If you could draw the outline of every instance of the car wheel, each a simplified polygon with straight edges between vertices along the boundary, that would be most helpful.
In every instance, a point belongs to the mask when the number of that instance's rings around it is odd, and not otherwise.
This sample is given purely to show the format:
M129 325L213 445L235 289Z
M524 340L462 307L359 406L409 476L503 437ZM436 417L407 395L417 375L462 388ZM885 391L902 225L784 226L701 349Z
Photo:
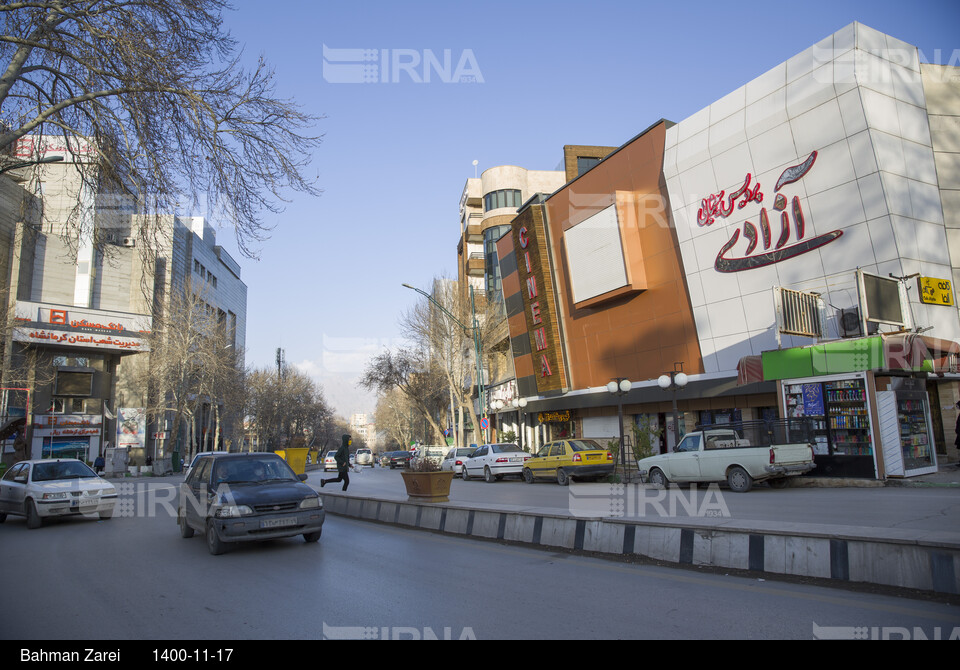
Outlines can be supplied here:
M570 482L570 478L566 472L562 468L557 470L557 481L560 486L567 486Z
M317 531L303 534L305 542L310 543L315 543L319 541L322 534L322 530Z
M193 528L189 526L182 512L178 513L178 522L179 524L181 537L185 539L189 539L193 537L195 532Z
M753 480L747 472L740 466L734 466L728 471L727 478L727 482L730 489L735 492L747 492L752 488Z
M780 478L776 478L768 480L768 483L771 488L778 489L782 489L787 487L789 483L788 478L784 477Z
M461 475L463 480L465 481L469 481L470 479L466 466L465 465L462 469Z
M228 547L218 536L214 523L211 521L207 523L206 532L206 539L209 552L213 555L220 555L226 552Z
M42 518L40 517L35 504L33 500L28 500L26 503L27 528L32 529L40 528L42 524Z
M648 480L650 484L652 484L654 488L661 489L665 489L668 483L668 481L664 474L661 470L655 468L650 472Z
M485 466L484 471L484 481L488 483L492 483L496 481L496 477L493 475L488 466Z
M529 484L533 484L535 480L534 476L532 472L529 468L524 468L522 474L523 480Z

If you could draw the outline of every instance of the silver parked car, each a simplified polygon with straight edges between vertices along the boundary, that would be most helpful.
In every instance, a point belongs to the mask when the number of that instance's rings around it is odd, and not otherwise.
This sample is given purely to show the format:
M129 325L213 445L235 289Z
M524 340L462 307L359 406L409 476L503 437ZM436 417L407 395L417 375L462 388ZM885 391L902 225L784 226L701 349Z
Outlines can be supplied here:
M0 481L0 523L10 514L26 516L28 529L39 528L45 518L75 515L97 516L102 519L112 518L117 498L116 488L98 475L82 461L75 459L42 459L18 462L8 470Z

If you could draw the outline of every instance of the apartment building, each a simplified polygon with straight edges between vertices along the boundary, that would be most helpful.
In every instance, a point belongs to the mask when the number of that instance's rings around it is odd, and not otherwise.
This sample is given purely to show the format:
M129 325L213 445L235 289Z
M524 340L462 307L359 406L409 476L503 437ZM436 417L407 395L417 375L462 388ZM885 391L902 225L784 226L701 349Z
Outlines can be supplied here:
M41 148L30 144L19 158L60 156L59 162L12 170L0 177L0 282L5 288L7 326L3 332L3 387L19 389L3 393L0 421L23 419L31 457L77 457L92 461L108 444L127 448L131 464L141 464L171 450L177 442L165 421L152 425L146 421L147 390L136 373L150 355L146 334L152 330L154 313L174 291L192 290L201 294L211 313L216 314L233 350L240 353L244 347L247 291L237 262L218 244L212 227L200 217L138 215L129 200L94 193L81 181L76 163L96 159L92 150L68 151L48 143ZM2 448L5 461L13 458L10 441Z

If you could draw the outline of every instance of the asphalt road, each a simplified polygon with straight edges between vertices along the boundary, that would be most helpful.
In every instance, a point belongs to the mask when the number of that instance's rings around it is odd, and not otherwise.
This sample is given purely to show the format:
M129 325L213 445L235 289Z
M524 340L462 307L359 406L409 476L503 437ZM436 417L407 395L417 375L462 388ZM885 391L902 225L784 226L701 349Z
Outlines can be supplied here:
M790 639L859 635L863 637L960 637L960 611L954 606L911 599L613 561L460 538L329 516L320 543L307 545L300 537L242 546L223 556L210 556L201 537L181 539L174 519L176 478L125 483L125 502L112 521L73 519L50 523L35 531L27 530L22 519L10 517L0 528L6 577L0 619L0 636L7 640L160 640L164 645L189 640L314 640L340 638L586 639L591 638L683 639L699 638ZM400 473L376 472L369 485L379 480ZM501 486L468 482L463 489Z
M746 493L735 493L720 487L678 487L673 495L641 485L619 486L595 483L573 484L565 488L551 482L525 483L517 479L507 479L489 484L481 480L462 481L456 478L451 485L450 504L479 505L493 504L527 510L547 509L555 512L597 516L609 512L611 497L624 503L616 510L624 516L657 519L676 517L687 518L706 512L719 515L731 521L760 522L771 524L809 524L830 527L848 527L937 532L960 534L960 488L855 487L845 488L798 488L774 489L761 485ZM402 500L407 499L399 471L376 467L352 476L347 495ZM336 476L315 471L309 474L309 483L317 487L320 479Z

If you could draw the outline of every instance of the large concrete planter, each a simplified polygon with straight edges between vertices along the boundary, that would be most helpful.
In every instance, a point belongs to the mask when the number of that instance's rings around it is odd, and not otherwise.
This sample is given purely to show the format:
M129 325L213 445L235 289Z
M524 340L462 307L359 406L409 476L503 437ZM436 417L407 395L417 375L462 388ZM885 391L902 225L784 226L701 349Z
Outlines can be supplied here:
M403 478L408 496L411 501L422 502L449 502L449 492L454 473L450 471L446 472L427 472L403 471L401 474Z

